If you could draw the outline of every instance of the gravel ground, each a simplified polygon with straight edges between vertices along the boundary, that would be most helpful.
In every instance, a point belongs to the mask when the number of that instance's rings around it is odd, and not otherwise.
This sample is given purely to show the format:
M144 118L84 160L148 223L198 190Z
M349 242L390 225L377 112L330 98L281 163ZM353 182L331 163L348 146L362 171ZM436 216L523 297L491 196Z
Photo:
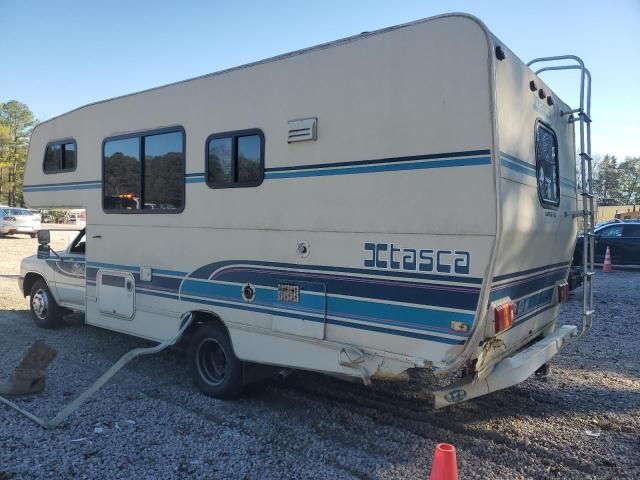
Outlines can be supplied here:
M200 395L187 377L185 356L176 349L132 363L57 430L47 432L4 405L0 405L0 480L23 478L377 478L384 479L427 478L435 443L446 441L456 445L461 479L586 479L640 479L640 340L634 334L640 324L640 273L618 272L596 275L597 321L591 333L566 349L552 362L552 375L544 380L533 378L517 386L445 410L431 411L426 400L427 374L417 372L407 383L379 383L369 388L311 373L297 372L284 381L273 381L233 402L218 401ZM47 393L18 400L21 406L48 419L74 398L125 352L146 342L119 334L82 325L79 316L69 316L65 328L53 331L37 330L29 316L27 302L19 295L15 278L20 258L35 251L36 241L19 237L0 240L0 380L7 377L32 341L42 338L59 352L49 371ZM564 323L579 323L581 296L579 289L561 311ZM61 243L67 239L56 236L53 240Z

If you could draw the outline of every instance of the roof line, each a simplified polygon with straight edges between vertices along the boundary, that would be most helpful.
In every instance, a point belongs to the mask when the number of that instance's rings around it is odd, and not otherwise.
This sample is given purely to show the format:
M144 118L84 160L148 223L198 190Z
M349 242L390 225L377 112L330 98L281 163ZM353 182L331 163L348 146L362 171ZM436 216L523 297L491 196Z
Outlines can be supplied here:
M41 125L45 124L70 113L92 106L132 96L157 90L219 75L255 66L273 62L305 54L313 51L317 51L354 42L354 41L372 36L378 35L442 18L459 16L468 18L479 24L483 29L488 30L485 24L475 16L465 13L457 12L453 12L425 18L402 24L384 28L351 36L282 54L249 63L194 77L158 86L89 103L55 116L40 123L34 127L34 130Z

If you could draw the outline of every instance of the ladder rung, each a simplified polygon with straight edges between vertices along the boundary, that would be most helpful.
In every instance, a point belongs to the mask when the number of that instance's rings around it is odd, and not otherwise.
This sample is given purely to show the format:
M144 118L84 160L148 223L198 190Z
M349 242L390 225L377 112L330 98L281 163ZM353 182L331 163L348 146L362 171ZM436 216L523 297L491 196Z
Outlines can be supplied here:
M583 274L584 277L590 277L594 275L595 275L596 272L594 271L588 271Z
M592 161L592 159L591 155L585 152L583 152L579 154L579 155L589 161Z
M590 198L594 198L594 195L588 192L581 192L581 195L584 197Z
M592 316L595 312L595 310L588 310L584 312L584 316L588 317Z

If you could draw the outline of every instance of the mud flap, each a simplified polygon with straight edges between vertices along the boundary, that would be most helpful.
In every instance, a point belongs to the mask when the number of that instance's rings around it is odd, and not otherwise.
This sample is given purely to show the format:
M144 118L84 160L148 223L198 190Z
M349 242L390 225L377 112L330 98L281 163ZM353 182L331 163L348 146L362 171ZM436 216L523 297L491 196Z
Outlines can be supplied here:
M566 325L559 328L552 334L504 359L495 365L491 373L482 380L478 380L474 375L470 375L446 387L433 392L435 408L440 408L474 398L521 383L529 377L558 353L569 340L577 335L577 326Z

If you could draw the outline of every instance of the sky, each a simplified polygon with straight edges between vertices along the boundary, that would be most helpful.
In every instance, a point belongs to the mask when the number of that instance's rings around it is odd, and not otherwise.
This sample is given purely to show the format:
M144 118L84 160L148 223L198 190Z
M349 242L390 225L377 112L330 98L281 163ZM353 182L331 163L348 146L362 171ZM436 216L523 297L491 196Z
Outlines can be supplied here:
M2 48L0 67L0 102L13 99L26 103L42 121L88 103L197 76L360 33L453 11L471 13L484 21L492 32L525 62L535 57L574 53L583 58L593 77L592 110L593 153L600 155L610 153L621 159L627 156L640 156L640 0L538 0L530 2L493 0L353 1L322 0L317 2L285 1L249 1L131 0L86 1L76 0L0 0L0 44ZM547 84L567 103L575 105L578 89L578 72L544 73Z

